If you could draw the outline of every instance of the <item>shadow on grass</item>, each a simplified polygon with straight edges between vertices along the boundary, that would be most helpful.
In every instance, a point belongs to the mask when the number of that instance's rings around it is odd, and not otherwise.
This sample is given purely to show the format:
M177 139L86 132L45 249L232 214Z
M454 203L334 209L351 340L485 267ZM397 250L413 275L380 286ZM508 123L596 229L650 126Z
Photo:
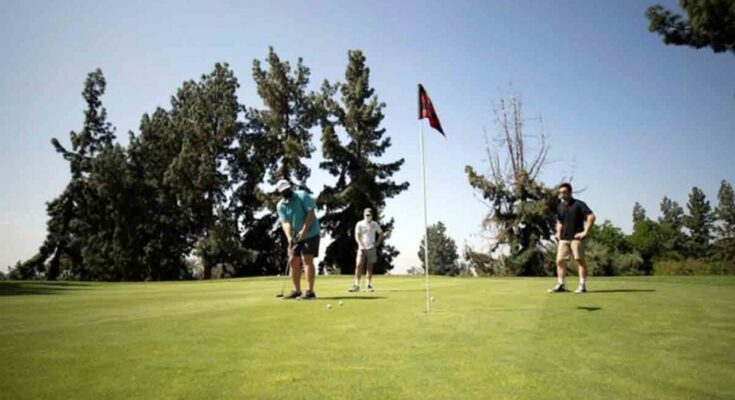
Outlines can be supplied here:
M596 307L578 306L580 307L575 307L580 310L585 310L591 312L598 311L602 309L601 307Z
M322 297L318 297L314 300L376 300L385 299L385 297L377 296L351 296L347 295L349 296L342 296Z
M8 282L0 282L0 296L35 295L39 295L58 294L70 291L91 289L91 285L87 283L71 282L53 282L31 281L10 281Z
M608 290L600 290L588 291L587 294L604 293L635 293L654 292L657 290L653 289L610 289Z

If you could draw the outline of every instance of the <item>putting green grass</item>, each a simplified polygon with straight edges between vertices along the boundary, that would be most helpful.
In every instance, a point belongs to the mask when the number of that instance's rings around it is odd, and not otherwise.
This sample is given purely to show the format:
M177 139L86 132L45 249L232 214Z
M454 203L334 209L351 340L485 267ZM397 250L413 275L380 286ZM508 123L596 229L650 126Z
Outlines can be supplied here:
M735 399L735 279L720 277L667 277L591 278L588 295L545 293L555 282L550 278L473 279L432 277L432 315L425 315L424 278L402 277L377 277L375 293L347 293L350 277L318 277L316 301L286 301L275 298L281 284L275 277L198 282L114 284L0 282L0 399L518 399Z

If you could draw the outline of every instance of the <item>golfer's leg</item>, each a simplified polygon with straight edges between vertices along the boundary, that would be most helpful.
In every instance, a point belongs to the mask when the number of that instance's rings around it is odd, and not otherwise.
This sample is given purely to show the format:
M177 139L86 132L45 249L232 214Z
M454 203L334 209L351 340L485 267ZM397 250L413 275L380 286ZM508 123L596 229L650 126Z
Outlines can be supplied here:
M313 256L309 254L303 254L302 257L304 261L307 282L308 286L308 290L313 292L314 288L315 278L315 267L313 261Z
M301 290L300 286L301 272L301 258L296 256L292 256L289 261L290 265L290 269L293 286L294 290L300 292Z
M558 246L556 263L557 269L557 275L558 283L564 283L565 276L566 270L566 264L572 252L571 246L568 241L560 241Z
M359 285L361 274L361 269L363 265L363 258L361 255L361 253L359 249L356 260L355 275L355 285Z
M584 258L584 241L577 240L572 242L572 249L580 280L580 284L585 285L588 272L587 265Z
M588 273L588 269L585 261L583 260L575 260L577 266L580 279L584 279L586 280Z
M372 282L373 270L373 264L371 263L366 263L366 274L367 280L370 284Z
M558 259L556 263L557 268L557 277L559 282L561 283L565 277L566 265L567 260L565 259Z

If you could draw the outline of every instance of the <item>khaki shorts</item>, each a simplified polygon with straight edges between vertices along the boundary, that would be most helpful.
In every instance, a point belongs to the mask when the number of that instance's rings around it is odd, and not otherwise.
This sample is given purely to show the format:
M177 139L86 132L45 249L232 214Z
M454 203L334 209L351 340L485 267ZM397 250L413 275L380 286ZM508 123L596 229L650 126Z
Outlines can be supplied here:
M377 251L375 247L368 249L358 249L357 258L357 263L361 264L366 261L368 264L375 264L377 261Z
M574 259L577 260L584 261L584 254L585 244L586 240L560 240L559 242L557 256L557 261L565 260L569 259L570 255L573 255Z

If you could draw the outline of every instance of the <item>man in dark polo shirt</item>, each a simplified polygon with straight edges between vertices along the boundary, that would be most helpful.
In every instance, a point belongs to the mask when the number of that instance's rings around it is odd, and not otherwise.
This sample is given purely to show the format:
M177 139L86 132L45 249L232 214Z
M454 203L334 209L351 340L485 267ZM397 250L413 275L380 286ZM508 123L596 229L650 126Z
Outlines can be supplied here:
M595 216L588 206L582 201L572 197L572 186L568 183L562 183L558 188L558 192L561 202L557 211L556 236L558 243L558 250L556 259L558 284L548 292L566 292L564 276L568 259L572 254L578 268L579 276L579 285L575 292L578 294L586 292L587 267L584 257L584 249L589 232L595 222Z

